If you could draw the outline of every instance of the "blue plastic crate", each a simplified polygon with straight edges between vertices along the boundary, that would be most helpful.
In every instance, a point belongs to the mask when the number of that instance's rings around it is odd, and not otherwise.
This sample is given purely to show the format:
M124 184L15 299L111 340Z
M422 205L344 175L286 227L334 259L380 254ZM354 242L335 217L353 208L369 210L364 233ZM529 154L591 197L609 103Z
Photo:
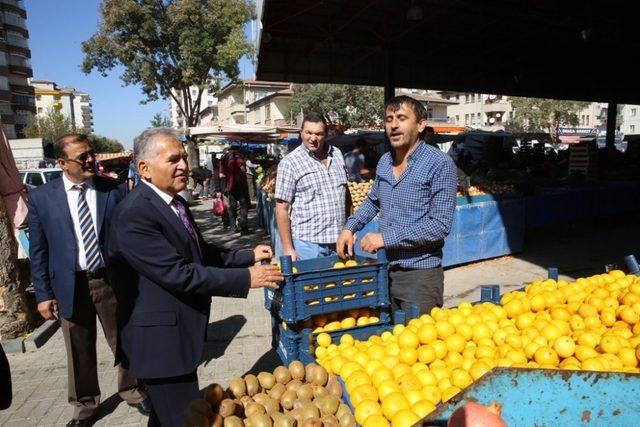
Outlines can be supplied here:
M299 360L299 352L302 334L288 328L283 327L282 321L273 316L272 317L272 346L284 364L287 365L295 360Z
M333 265L341 259L335 256L292 262L290 257L281 257L282 270L285 280L278 290L265 289L265 308L276 313L279 318L290 324L309 319L315 315L360 308L381 308L389 305L388 273L388 264L383 250L379 250L377 257L357 255L353 258L358 262L357 266L334 269ZM294 266L297 272L293 273Z

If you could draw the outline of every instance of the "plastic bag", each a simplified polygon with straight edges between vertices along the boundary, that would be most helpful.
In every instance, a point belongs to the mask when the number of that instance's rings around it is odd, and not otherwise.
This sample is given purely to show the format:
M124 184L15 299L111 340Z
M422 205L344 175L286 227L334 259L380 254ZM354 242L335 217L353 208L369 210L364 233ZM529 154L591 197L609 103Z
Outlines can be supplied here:
M227 214L228 210L228 206L227 205L222 198L216 198L213 202L213 212L215 216L221 217Z

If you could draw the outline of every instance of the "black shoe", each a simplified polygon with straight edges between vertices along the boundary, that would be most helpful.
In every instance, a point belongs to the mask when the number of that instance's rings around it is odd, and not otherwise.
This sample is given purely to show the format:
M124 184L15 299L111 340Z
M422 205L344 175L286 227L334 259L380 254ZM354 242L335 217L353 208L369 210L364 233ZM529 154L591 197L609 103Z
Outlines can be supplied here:
M88 427L92 425L92 419L91 418L82 420L73 419L66 424L66 427Z
M129 406L135 407L138 411L141 414L145 416L149 416L151 413L153 409L151 401L148 397L137 404L134 405L130 404Z

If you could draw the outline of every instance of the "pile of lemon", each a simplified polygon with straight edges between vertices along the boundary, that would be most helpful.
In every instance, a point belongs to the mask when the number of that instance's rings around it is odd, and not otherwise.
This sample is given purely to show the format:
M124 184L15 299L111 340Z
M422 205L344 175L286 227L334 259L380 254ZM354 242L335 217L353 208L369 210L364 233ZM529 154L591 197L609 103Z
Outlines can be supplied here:
M354 409L357 422L364 427L392 426L397 427L410 426L434 410L439 403L447 401L496 366L602 371L639 372L640 346L640 277L616 271L579 279L572 282L548 280L531 282L524 290L507 293L501 298L501 305L486 303L474 305L464 301L455 308L446 309L434 308L430 314L410 321L407 326L397 325L390 331L371 337L366 341L358 341L349 335L343 335L338 346L325 334L318 335L315 355L320 365L343 379Z

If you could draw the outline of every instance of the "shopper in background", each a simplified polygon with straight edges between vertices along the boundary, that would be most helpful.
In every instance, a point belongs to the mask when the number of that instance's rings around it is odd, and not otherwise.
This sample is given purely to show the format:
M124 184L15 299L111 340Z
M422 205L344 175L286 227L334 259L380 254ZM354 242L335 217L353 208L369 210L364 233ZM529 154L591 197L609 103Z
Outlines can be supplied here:
M427 112L421 103L408 96L397 96L386 102L385 117L385 128L392 150L382 156L378 164L376 178L370 193L358 210L348 220L337 241L337 251L340 257L353 256L354 235L379 214L380 233L367 233L360 243L364 251L371 252L384 248L390 264L389 280L392 310L402 309L408 312L412 304L417 305L420 314L429 313L432 307L443 305L444 276L442 266L442 250L445 238L450 231L454 212L457 183L456 167L451 158L430 144L421 143L420 135L425 129L427 121Z
M275 191L276 204L275 215L282 248L280 255L290 255L293 260L315 258L334 254L336 239L345 221L347 212L346 199L347 178L343 156L339 149L326 143L327 125L319 114L312 113L305 116L301 128L302 144L282 159L278 166Z
M223 158L221 162L219 175L225 182L225 194L228 199L229 213L230 224L234 227L234 232L239 232L241 236L251 234L247 223L249 204L249 194L245 161L244 157L240 151L240 143L233 142L227 154Z

